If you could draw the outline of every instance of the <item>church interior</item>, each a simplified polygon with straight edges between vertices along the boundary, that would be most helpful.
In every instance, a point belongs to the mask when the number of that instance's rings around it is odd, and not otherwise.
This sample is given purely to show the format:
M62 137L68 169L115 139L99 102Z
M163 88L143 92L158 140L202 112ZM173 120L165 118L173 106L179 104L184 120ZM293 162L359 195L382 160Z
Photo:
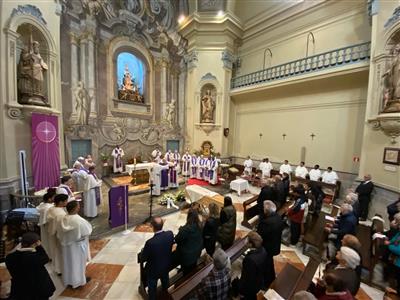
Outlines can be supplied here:
M0 274L0 299L38 299L22 296L11 258L14 253L23 254L24 244L46 250L48 263L42 266L54 287L45 299L400 299L400 248L395 252L400 239L400 211L400 1L394 0L51 0L13 1L0 0ZM170 231L174 235L166 287L161 275L151 278L155 262L146 254L153 238ZM194 217L199 219L200 241L193 240L199 249L197 260L188 266L183 263L182 234ZM212 277L226 269L227 287L218 286L218 296L203 292ZM354 292L336 272L343 262L359 284ZM256 262L248 275L249 262L259 249L267 258L263 269ZM217 225L211 253L206 228L214 217ZM276 235L280 250L273 255L267 245ZM41 238L34 243L24 242L32 231ZM271 215L277 216L281 228L272 230ZM347 246L345 239L350 234L360 247ZM78 242L86 249L81 264L78 252ZM228 229L233 240L226 244L222 236ZM231 262L220 269L221 254ZM256 280L262 280L252 293L246 294Z

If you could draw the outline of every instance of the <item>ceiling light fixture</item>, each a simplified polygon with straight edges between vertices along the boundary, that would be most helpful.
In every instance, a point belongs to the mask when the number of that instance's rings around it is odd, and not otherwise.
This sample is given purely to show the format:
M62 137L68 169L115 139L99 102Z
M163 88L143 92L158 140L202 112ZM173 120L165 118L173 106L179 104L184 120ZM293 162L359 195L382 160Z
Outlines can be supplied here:
M181 24L185 21L185 15L180 15L178 19L178 23Z

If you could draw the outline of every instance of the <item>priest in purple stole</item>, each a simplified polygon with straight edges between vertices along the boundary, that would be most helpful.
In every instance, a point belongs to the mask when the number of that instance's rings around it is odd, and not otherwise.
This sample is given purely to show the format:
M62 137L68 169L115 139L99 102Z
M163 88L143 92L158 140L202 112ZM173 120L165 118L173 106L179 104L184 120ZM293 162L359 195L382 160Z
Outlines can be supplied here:
M166 168L163 168L160 173L161 180L160 185L160 190L163 191L167 190L169 185L168 178L168 174L169 170L168 168L168 164L165 158L161 161L160 165L162 166L166 166Z
M191 157L190 162L190 178L196 178L197 176L197 171L198 167L197 164L197 160L198 160L195 154L194 153Z
M205 181L209 181L209 173L211 161L210 158L205 158L204 169L204 179Z
M190 172L190 167L191 157L188 151L186 151L186 152L182 157L182 175L186 177L189 176Z
M197 168L197 179L204 180L205 165L206 161L203 155L200 155L199 159L198 157Z
M172 160L169 164L169 188L176 188L178 187L177 180L177 166L178 162L173 159Z
M218 182L217 170L218 166L218 162L216 158L212 156L211 156L210 160L209 177L209 183L213 185L216 185Z

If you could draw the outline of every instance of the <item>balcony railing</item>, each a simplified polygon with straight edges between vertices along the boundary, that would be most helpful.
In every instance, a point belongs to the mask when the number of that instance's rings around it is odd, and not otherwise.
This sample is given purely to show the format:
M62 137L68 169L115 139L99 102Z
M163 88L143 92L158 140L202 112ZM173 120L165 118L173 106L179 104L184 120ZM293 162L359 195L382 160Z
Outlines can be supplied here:
M365 60L369 60L370 56L370 42L368 42L359 44L337 49L327 52L307 57L304 58L268 68L263 70L232 78L231 83L231 89L243 87L283 79L290 77L297 76L337 67L351 64Z

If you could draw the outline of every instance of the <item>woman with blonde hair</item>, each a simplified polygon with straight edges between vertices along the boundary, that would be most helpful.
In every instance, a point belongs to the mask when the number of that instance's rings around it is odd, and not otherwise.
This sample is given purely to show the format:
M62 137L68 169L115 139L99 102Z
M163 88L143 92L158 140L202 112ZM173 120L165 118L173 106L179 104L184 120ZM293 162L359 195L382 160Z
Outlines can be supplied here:
M212 256L215 250L215 246L217 238L217 233L220 222L219 217L220 213L218 205L214 203L210 203L208 207L209 211L209 214L207 219L204 225L203 232L203 242L207 253L211 256Z

